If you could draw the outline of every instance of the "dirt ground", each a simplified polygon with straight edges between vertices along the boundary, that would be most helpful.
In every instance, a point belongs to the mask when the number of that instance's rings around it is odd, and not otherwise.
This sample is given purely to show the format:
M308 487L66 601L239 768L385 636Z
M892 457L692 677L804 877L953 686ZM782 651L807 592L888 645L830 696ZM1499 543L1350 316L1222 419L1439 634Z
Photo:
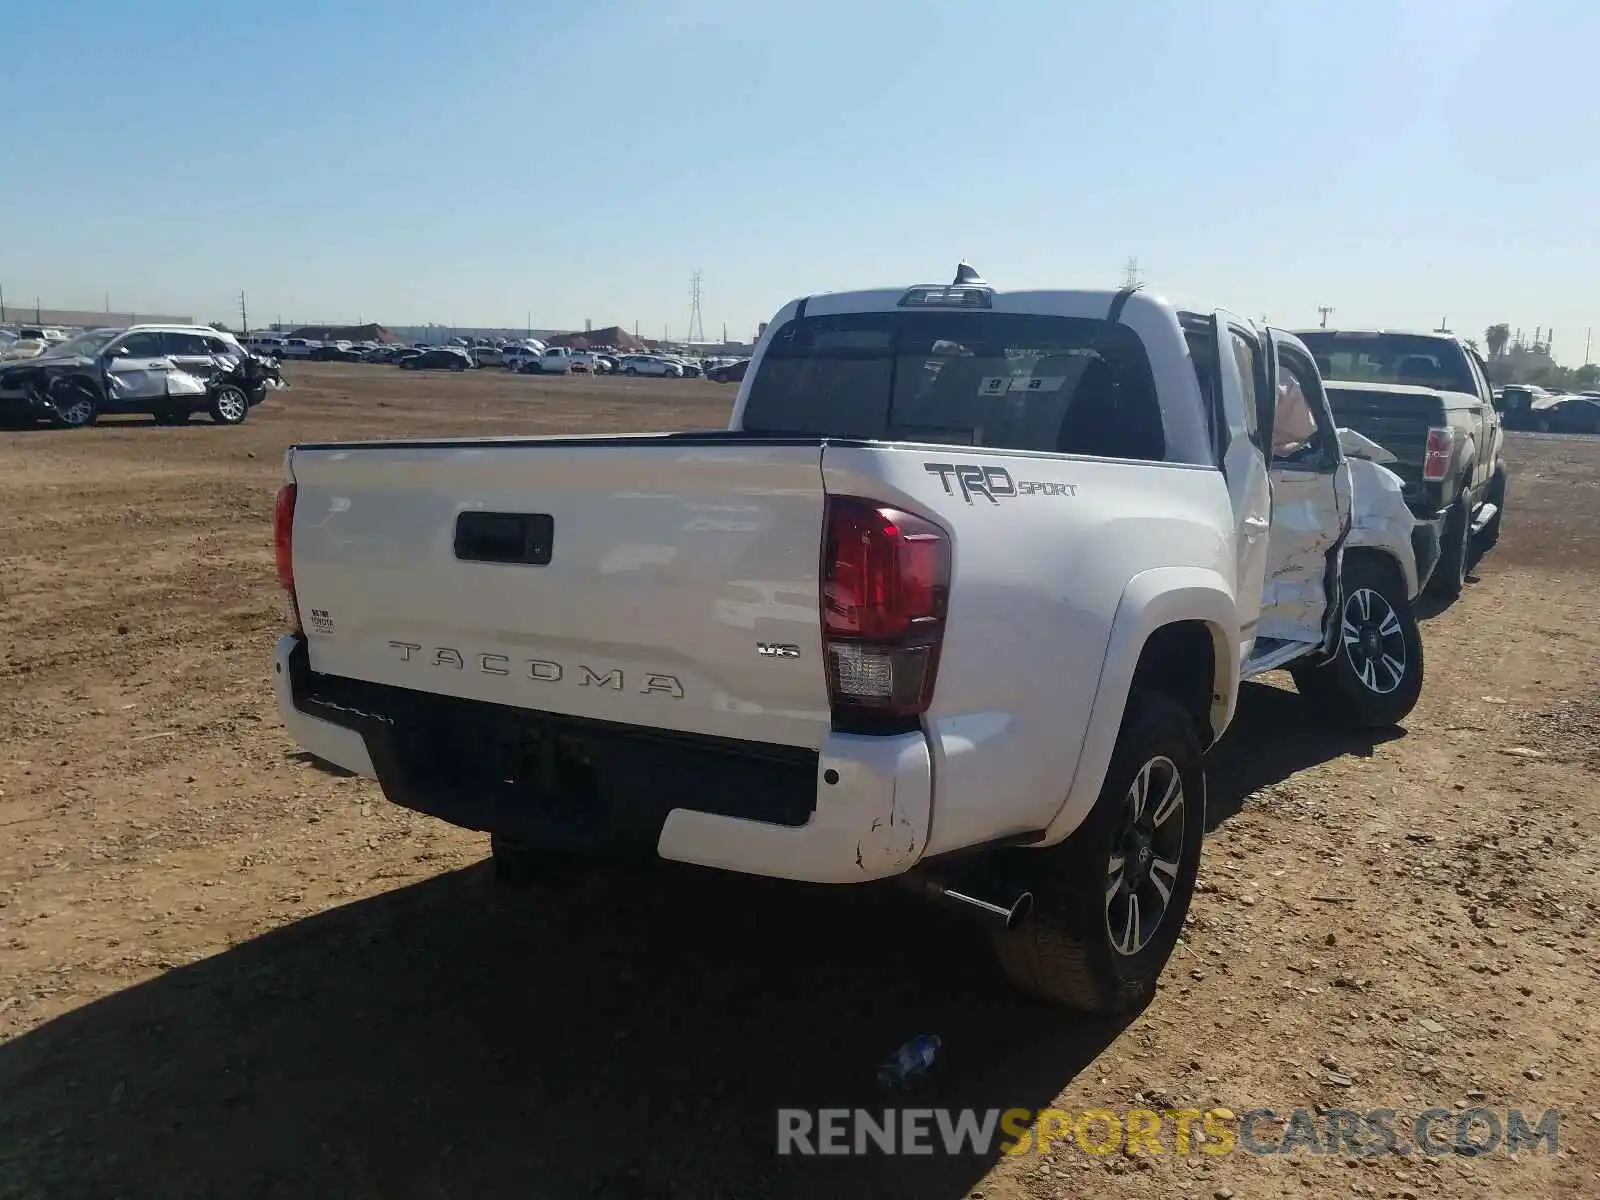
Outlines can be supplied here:
M1427 687L1404 731L1373 743L1317 728L1290 687L1248 685L1234 729L1211 757L1211 833L1190 926L1152 1007L1127 1025L1077 1020L1015 999L997 978L979 932L894 890L809 888L668 868L597 871L562 890L509 899L491 889L484 838L391 807L371 782L329 774L299 754L279 727L267 671L282 616L270 558L270 512L284 445L296 439L719 427L733 393L704 381L534 380L487 371L460 377L331 364L304 367L242 427L158 428L138 418L0 437L0 1197L224 1196L891 1197L1527 1197L1600 1195L1600 938L1600 440L1514 436L1506 533L1457 604L1426 620ZM875 1067L917 1033L941 1034L944 1052L915 1106L1056 1108L1397 1109L1402 1143L1423 1109L1560 1110L1559 1151L1427 1156L1175 1152L1090 1154L1065 1138L1044 1155L825 1159L775 1156L777 1107L883 1107Z

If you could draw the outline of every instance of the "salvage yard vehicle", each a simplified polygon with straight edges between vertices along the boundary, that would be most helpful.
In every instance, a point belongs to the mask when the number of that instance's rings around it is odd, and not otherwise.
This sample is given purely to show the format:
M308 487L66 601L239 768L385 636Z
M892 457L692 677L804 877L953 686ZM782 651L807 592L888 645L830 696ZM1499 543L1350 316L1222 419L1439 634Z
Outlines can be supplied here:
M395 363L399 368L410 370L447 370L455 372L463 372L474 367L475 361L468 351L461 347L447 346L425 350L414 354L398 356Z
M0 363L27 360L41 355L51 344L43 336L42 331L37 330L23 329L17 334L6 339L0 346Z
M1600 433L1600 396L1593 393L1559 394L1532 412L1532 428L1541 432L1568 433Z
M392 802L490 835L496 874L509 883L535 881L573 852L639 852L725 870L835 885L891 879L988 923L1003 970L1027 992L1088 1012L1124 1012L1146 1003L1179 935L1194 888L1206 818L1204 752L1230 726L1241 679L1286 666L1318 710L1359 726L1390 725L1408 713L1423 679L1410 515L1392 474L1343 450L1380 454L1370 441L1336 430L1311 355L1297 339L1222 312L1188 313L1138 291L996 291L963 263L953 284L814 295L785 305L760 340L725 431L694 433L292 445L275 514L276 564L295 627L276 644L275 692L290 735L311 754L378 781Z
M620 373L626 376L649 376L681 378L684 372L681 365L669 359L657 355L632 354L623 356L620 360Z
M216 424L241 424L271 389L285 385L274 359L263 359L246 351L233 335L203 326L142 325L87 331L57 345L39 357L0 368L0 416L29 423L45 419L64 429L93 425L101 415L148 413L163 425L185 424L193 413L207 412Z
M531 374L570 374L573 366L572 351L568 347L555 346L545 348L537 354L530 354L519 357L513 369L518 373Z
M1315 329L1297 334L1316 356L1338 421L1375 441L1396 457L1390 468L1404 481L1406 500L1420 523L1418 557L1429 592L1445 600L1460 595L1472 561L1497 543L1506 501L1507 479L1502 426L1484 364L1473 348L1452 334Z

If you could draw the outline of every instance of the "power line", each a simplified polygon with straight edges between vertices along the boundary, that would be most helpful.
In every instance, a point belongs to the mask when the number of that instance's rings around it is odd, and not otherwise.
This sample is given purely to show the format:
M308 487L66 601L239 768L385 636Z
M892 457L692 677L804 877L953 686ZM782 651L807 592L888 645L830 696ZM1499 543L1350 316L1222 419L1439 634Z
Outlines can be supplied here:
M1137 257L1130 257L1125 264L1124 288L1134 288L1140 286L1143 280Z
M1320 315L1320 327L1324 329L1328 328L1328 320L1335 310L1332 306L1320 305L1317 310Z

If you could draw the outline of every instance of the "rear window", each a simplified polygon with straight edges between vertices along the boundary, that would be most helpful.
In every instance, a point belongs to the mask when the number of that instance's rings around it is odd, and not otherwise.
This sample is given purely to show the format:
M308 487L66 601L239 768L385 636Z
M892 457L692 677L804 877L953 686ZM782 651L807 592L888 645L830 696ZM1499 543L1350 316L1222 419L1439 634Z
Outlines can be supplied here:
M742 425L749 432L931 442L1160 461L1167 455L1161 411L1144 346L1132 329L1098 320L985 312L925 311L819 316L788 322L775 333L750 384Z
M1308 331L1297 335L1312 352L1323 380L1398 384L1477 394L1477 384L1465 354L1455 341L1421 335Z

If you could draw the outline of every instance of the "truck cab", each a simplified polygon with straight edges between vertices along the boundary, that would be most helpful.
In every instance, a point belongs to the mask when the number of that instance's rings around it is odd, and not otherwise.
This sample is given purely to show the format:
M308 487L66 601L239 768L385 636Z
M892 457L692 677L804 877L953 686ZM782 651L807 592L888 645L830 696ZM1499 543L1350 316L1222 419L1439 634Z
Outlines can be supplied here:
M1337 420L1387 449L1395 458L1390 467L1403 480L1405 500L1419 523L1418 558L1427 589L1442 600L1454 599L1463 588L1471 562L1496 543L1506 502L1507 476L1502 425L1484 363L1474 348L1453 334L1373 330L1314 330L1297 333L1317 358Z

